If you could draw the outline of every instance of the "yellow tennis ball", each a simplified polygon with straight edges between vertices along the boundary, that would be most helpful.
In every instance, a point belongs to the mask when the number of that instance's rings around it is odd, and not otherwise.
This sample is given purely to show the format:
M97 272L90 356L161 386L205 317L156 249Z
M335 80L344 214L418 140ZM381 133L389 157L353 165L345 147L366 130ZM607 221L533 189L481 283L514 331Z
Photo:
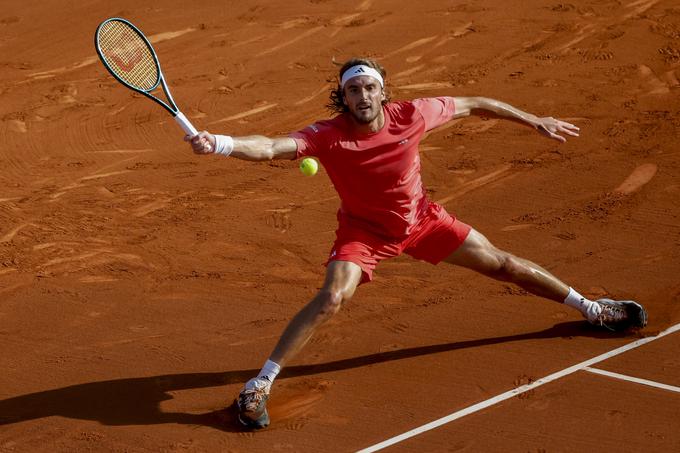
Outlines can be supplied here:
M318 163L315 159L311 158L304 158L301 162L299 166L300 170L304 175L308 176L312 176L316 174L318 170Z

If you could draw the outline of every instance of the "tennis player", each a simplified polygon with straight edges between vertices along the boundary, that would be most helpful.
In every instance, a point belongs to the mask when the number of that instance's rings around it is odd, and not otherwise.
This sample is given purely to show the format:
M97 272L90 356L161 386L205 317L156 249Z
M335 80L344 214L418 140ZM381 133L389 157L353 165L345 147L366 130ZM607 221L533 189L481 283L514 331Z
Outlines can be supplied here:
M246 383L238 398L239 420L248 429L268 427L269 419L266 404L273 382L281 370L308 341L318 327L331 318L353 295L359 285L371 281L374 270L380 261L404 254L435 264L444 262L465 267L501 281L511 282L532 293L576 309L592 324L615 331L644 327L647 321L646 310L635 301L589 300L537 264L497 248L482 234L427 198L421 178L418 146L425 133L454 119L480 113L521 123L562 144L567 136L578 137L579 128L570 123L549 117L539 117L497 100L481 97L439 97L392 103L385 88L385 70L374 60L354 58L340 68L338 87L331 92L329 106L338 114L331 119L319 121L286 137L270 138L263 136L233 137L202 132L193 138L185 137L197 154L216 153L248 160L294 159L312 155L322 163L342 200L337 215L339 224L329 258L323 287L307 305L293 317L258 375Z

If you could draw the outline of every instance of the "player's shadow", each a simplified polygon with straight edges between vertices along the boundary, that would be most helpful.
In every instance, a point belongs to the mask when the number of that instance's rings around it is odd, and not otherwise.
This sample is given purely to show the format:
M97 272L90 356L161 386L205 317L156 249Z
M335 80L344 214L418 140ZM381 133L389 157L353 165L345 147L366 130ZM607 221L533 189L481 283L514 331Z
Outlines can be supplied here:
M250 369L222 372L173 374L149 377L121 379L81 384L8 398L0 401L0 426L51 416L97 421L106 425L145 425L169 423L210 426L227 431L240 430L233 411L229 408L201 414L163 412L160 408L160 403L173 398L169 392L241 383L253 377L260 370ZM457 350L524 340L582 336L611 337L611 335L590 329L582 322L565 322L545 330L517 335L503 336L409 348L367 355L319 364L294 366L285 369L279 378L296 377L349 369L380 363Z

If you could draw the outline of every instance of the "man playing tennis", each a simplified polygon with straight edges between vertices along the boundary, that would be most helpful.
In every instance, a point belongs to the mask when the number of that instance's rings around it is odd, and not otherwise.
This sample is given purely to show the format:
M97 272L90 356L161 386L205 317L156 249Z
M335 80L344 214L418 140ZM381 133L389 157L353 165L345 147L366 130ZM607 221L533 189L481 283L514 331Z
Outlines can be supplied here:
M445 211L443 207L428 200L421 179L418 145L424 133L454 119L480 113L516 121L531 127L546 137L562 142L566 142L565 136L578 136L579 127L550 117L539 118L500 101L481 97L442 97L421 99L405 102L391 102L384 88L385 70L371 59L351 59L340 68L338 88L331 93L331 105L339 114L332 119L317 122L286 137L272 139L263 136L231 137L202 132L193 138L185 137L197 154L219 153L247 160L293 159L313 155L323 164L341 199L335 242L329 256L324 284L316 295L289 323L260 373L246 383L238 398L239 420L246 428L259 429L270 424L266 404L273 381L279 372L308 341L320 325L331 318L352 297L358 285L371 281L373 271L380 261L405 253L415 258L435 264L444 262L469 268L498 280L511 282L532 293L579 310L589 323L616 331L646 326L647 315L643 307L635 301L589 300L536 264L494 247L485 236Z

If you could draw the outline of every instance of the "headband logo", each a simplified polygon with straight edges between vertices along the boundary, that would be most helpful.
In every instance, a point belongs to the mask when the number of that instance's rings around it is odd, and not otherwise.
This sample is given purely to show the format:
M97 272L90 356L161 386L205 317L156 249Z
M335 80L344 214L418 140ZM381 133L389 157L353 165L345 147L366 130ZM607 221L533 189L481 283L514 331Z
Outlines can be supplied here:
M382 76L376 69L363 65L357 65L348 69L341 77L340 86L344 88L345 84L351 79L358 76L362 75L369 76L374 78L380 83L381 87L384 87L384 81Z

